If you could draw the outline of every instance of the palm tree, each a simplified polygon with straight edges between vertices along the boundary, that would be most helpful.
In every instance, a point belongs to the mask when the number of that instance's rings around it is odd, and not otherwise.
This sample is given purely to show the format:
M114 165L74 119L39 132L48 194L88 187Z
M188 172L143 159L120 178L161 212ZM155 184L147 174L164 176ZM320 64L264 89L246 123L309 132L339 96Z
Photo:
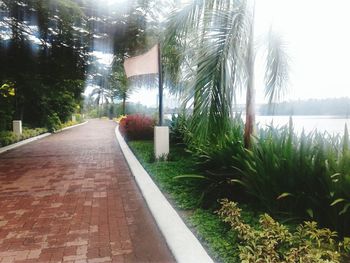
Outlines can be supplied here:
M92 98L97 106L98 107L99 115L101 114L101 110L99 109L103 108L103 105L106 104L108 105L111 102L113 102L113 93L109 86L107 81L106 80L107 77L103 75L96 75L94 79L94 83L98 86L92 90L90 94L90 98Z
M182 82L189 83L187 102L193 101L192 129L197 139L218 141L230 127L230 121L233 116L233 105L239 91L246 90L246 106L245 143L246 147L250 146L255 121L254 100L255 87L254 82L254 70L256 53L254 33L254 20L255 0L195 0L182 9L174 12L168 22L165 44L170 43L180 49L174 57L169 67L173 74L182 75ZM270 30L265 51L266 63L266 71L265 78L266 86L265 93L270 103L282 94L288 76L287 72L287 57L284 51L282 43L279 37L272 34L272 30Z
M110 84L112 89L113 89L115 97L122 100L122 114L125 115L126 111L126 101L130 94L131 90L131 86L128 85L128 80L123 70L119 70L112 73L109 79Z

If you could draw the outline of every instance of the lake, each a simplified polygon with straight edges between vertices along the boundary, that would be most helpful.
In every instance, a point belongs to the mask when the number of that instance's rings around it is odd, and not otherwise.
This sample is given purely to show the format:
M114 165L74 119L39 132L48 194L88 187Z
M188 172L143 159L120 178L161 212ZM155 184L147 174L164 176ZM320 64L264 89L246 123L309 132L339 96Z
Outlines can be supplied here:
M344 134L344 128L346 123L350 129L350 119L339 116L328 116L322 115L312 116L308 115L302 116L298 115L292 117L293 121L294 131L299 134L301 133L303 129L307 133L311 132L316 130L322 132L326 131L331 134ZM289 116L268 116L256 115L256 123L261 127L268 125L273 121L273 125L280 127L289 124ZM165 114L165 119L171 119L172 114ZM242 115L244 121L246 116Z
M300 134L303 129L307 133L311 132L315 130L322 132L326 131L331 134L336 134L338 133L343 134L345 125L346 123L350 128L350 119L345 118L340 116L293 116L293 125L296 132ZM281 126L285 125L289 123L289 116L256 116L256 122L262 127L265 125L270 125L273 120L273 126Z

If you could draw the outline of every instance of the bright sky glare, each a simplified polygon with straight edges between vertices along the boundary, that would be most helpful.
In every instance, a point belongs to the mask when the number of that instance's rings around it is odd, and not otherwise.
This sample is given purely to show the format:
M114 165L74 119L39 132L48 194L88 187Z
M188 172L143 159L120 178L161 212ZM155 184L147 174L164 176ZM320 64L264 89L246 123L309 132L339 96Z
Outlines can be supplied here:
M350 0L336 0L332 1L324 0L256 0L256 28L257 34L268 30L272 23L274 30L281 34L287 47L287 52L291 60L290 75L290 80L288 92L282 100L290 100L316 98L349 97L350 81L348 70L350 69L350 31L348 28L350 24L350 17L348 13L350 9ZM130 97L131 101L154 105L157 90L137 91ZM263 91L264 83L257 81L256 90L257 95L256 99L259 104L267 101L264 98ZM257 63L256 73L261 77L262 73L261 64ZM117 1L121 3L127 0L107 0L108 4ZM144 102L149 100L149 104Z
M349 90L350 86L349 70L350 66L350 32L348 28L350 24L350 18L348 14L350 7L350 1L346 0L336 0L332 1L322 0L266 0L262 1L257 1L257 7L256 11L258 23L265 26L271 21L273 21L273 28L279 32L283 37L288 48L288 54L291 60L291 65L289 91L284 100L315 98L340 97L350 96ZM257 90L257 101L263 101L261 89Z

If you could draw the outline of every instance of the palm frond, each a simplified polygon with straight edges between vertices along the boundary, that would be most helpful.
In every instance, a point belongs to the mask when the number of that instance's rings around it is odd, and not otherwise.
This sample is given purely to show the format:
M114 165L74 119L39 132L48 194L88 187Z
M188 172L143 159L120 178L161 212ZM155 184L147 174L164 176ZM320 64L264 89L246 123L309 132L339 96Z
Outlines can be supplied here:
M288 82L289 77L288 73L289 65L289 59L287 55L285 50L285 46L282 39L279 35L275 34L270 30L268 38L268 43L266 61L265 84L266 86L265 91L265 95L268 99L270 105L274 100L279 99L283 96L286 90L286 86Z

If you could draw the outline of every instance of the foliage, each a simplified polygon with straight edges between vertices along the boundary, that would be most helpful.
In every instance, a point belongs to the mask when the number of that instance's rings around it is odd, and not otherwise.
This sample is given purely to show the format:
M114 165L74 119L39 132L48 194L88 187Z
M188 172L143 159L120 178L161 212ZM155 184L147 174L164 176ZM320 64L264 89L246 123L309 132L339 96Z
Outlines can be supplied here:
M154 151L154 143L151 141L129 141L128 143L135 154L145 168L156 182L161 189L168 193L170 198L175 201L178 207L182 209L192 209L198 206L200 194L198 187L195 181L185 180L179 181L173 178L186 172L194 172L193 167L193 163L190 156L184 151L183 147L179 146L174 146L170 148L170 152L167 160L163 162L155 162Z
M240 241L239 250L239 256L242 262L246 263L267 262L281 262L290 263L301 262L318 263L335 262L333 263L341 262L341 255L338 250L343 251L343 244L340 244L335 241L336 233L328 229L319 229L316 222L305 222L297 227L295 232L290 232L287 227L277 222L266 214L260 216L260 226L257 230L242 221L241 211L234 202L230 202L226 199L221 201L222 206L218 213L224 222L228 223L237 234Z
M137 114L135 115L129 115L125 118L122 119L119 124L119 129L122 135L128 139L129 140L143 140L152 139L153 137L154 131L153 129L155 124L155 120L151 118L144 115L141 115Z
M193 108L190 129L196 138L204 143L208 141L214 144L223 139L230 128L230 120L233 116L233 101L236 97L237 93L243 90L247 91L247 98L246 113L247 117L246 138L250 139L254 118L253 106L254 100L254 63L256 55L255 46L266 46L262 57L266 58L265 68L266 72L265 77L266 84L265 93L270 102L280 96L288 78L288 62L281 39L270 31L264 42L256 45L254 35L254 3L244 0L233 1L221 0L215 1L201 0L188 3L184 8L175 10L168 20L165 43L165 51L167 56L166 72L174 74L173 81L178 81L180 91L186 98L185 105L189 108Z
M62 126L60 119L56 113L52 113L54 114L48 116L47 119L46 124L47 122L47 128L50 132L54 132L60 130Z
M189 216L190 226L194 227L194 230L200 241L206 245L209 253L215 262L219 262L240 263L239 256L239 250L237 245L239 241L237 234L232 231L229 226L222 221L217 215L209 210L197 209ZM249 221L254 228L255 224L255 214L251 212L246 212L241 214L245 221Z
M292 124L280 128L271 126L266 129L260 129L255 139L251 150L245 149L243 141L243 124L241 120L237 119L231 123L231 130L225 134L225 139L216 144L197 142L191 133L187 134L188 142L188 150L194 158L197 164L197 172L193 174L184 174L177 177L182 180L186 179L197 180L202 190L202 204L206 206L215 206L217 198L230 198L240 202L249 203L272 214L291 221L310 220L317 221L320 225L336 230L342 236L350 236L350 173L350 165L349 142L347 128L343 137L314 132L308 135L302 133L300 137L294 133Z
M188 131L185 134L185 141L187 145L187 150L195 161L198 174L186 174L176 177L181 180L185 179L196 180L202 190L202 205L207 206L216 206L217 204L216 200L223 198L238 198L238 196L243 199L243 193L244 194L240 185L236 183L240 173L242 165L242 158L246 158L247 151L244 147L243 138L243 129L244 125L240 117L239 116L230 122L230 128L222 139L215 144L208 142L197 141L195 135Z
M128 143L142 164L158 185L175 204L179 209L195 209L192 213L180 213L189 215L188 219L196 234L208 249L208 251L216 262L242 262L239 258L239 244L243 246L235 232L231 232L228 226L222 223L217 215L212 213L211 210L197 209L199 198L200 200L201 185L195 180L179 180L173 179L182 174L194 174L195 172L192 157L185 152L183 146L171 146L170 153L171 158L165 162L154 162L153 149L153 142L149 141L132 141ZM255 231L261 231L258 220L257 213L251 211L247 206L241 212L243 220L249 224L251 229ZM311 233L318 233L318 229ZM349 242L345 238L344 243ZM315 244L316 240L311 242Z
M176 116L173 114L170 122L169 123L170 135L170 139L171 143L175 144L178 143L184 143L185 134L189 133L188 132L188 120L185 115L184 113L183 113Z
M215 262L239 262L238 255L238 251L232 252L236 248L231 245L234 244L237 236L222 222L218 216L210 211L201 209L197 209L199 197L199 187L196 181L178 181L173 178L186 172L193 173L193 163L190 156L185 152L183 147L179 145L170 147L170 154L168 159L163 162L154 162L153 141L130 141L129 145L139 160L158 186L178 209L188 211L194 209L193 213L184 212L179 214L188 215L188 222L198 237L207 248L209 253L215 260Z
M0 131L0 147L4 147L4 146L8 145L33 137L37 136L46 132L47 132L47 129L45 128L37 128L33 129L23 128L22 135L19 136L14 133L15 132L5 131Z
M0 54L1 58L0 71L0 79L15 84L15 97L4 104L2 90L0 97L0 130L9 129L13 118L20 119L25 123L34 126L44 126L48 115L57 114L61 122L66 122L75 111L77 105L81 105L82 93L85 86L83 81L98 76L97 72L91 69L95 66L92 62L92 51L100 51L105 42L111 43L109 53L115 51L116 57L123 59L145 44L149 26L153 26L158 22L145 17L152 13L155 8L151 5L149 0L136 0L128 1L122 8L116 4L101 5L101 3L92 1L60 0L56 1L22 0L0 0L1 14Z
M11 83L5 83L0 86L0 131L10 129L12 118L12 116L14 112L14 101L15 91L14 84L10 82Z

